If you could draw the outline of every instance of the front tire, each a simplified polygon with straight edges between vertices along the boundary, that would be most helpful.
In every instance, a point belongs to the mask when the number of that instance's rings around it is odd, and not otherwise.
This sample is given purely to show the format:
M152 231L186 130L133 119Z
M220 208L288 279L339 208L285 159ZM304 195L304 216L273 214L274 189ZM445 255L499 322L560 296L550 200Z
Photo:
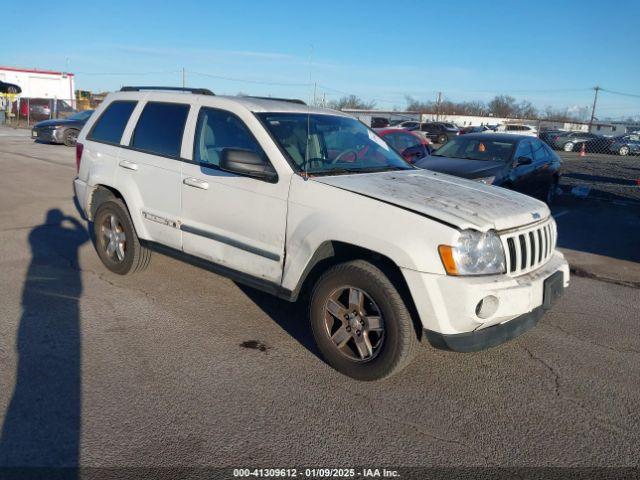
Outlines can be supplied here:
M625 156L629 155L630 151L629 147L625 145L623 146L621 146L618 152L620 156Z
M315 284L310 303L310 324L317 346L326 362L340 372L355 379L365 381L379 380L397 373L410 363L417 349L418 340L411 316L399 292L383 272L371 263L361 260L356 260L334 266L325 272Z
M73 147L76 145L77 141L78 134L78 130L73 129L70 129L66 130L63 136L63 141L64 145L69 147Z
M447 143L448 141L448 137L445 135L440 135L438 138L438 143L442 144L443 145Z
M96 250L103 264L113 273L124 275L143 270L149 265L151 251L141 245L126 206L120 199L113 199L105 202L99 206L94 217L93 230Z
M568 142L564 144L563 149L565 152L569 152L573 151L575 146L573 142Z

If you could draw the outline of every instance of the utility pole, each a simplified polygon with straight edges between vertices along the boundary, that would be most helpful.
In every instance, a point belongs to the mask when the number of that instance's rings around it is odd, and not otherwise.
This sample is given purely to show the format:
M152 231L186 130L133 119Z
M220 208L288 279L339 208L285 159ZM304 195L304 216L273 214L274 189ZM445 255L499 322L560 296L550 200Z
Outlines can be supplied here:
M313 105L316 106L317 104L317 82L314 82L314 86L313 101Z
M595 117L595 113L597 102L599 90L602 88L598 86L594 86L595 93L594 98L591 115L589 125L589 132L591 132L592 127Z
M438 92L437 102L436 111L436 120L439 121L440 119L440 107L442 96L442 92Z
M184 66L182 69L182 88L185 88L186 84L186 74Z

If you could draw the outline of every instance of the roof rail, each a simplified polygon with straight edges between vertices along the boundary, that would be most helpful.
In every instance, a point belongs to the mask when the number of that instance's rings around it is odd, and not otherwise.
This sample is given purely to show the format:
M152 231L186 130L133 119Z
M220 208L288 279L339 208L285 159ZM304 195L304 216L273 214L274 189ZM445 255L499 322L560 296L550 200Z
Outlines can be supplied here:
M265 100L281 101L286 102L304 105L306 105L306 103L302 100L298 99L282 98L275 97L253 96L245 95L244 98L249 98Z
M209 95L215 95L211 90L203 88L191 88L179 87L157 86L124 86L119 90L122 92L127 92L147 90L159 90L172 91L189 92L194 94Z

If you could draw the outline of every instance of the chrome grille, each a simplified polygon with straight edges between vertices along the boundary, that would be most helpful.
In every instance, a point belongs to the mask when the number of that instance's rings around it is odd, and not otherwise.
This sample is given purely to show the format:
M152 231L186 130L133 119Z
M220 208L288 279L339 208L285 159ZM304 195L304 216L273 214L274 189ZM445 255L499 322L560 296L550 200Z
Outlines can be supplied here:
M538 268L547 262L551 256L555 248L557 235L556 225L553 219L549 218L548 220L530 227L512 231L505 232L500 235L506 258L507 272L515 276L527 273Z

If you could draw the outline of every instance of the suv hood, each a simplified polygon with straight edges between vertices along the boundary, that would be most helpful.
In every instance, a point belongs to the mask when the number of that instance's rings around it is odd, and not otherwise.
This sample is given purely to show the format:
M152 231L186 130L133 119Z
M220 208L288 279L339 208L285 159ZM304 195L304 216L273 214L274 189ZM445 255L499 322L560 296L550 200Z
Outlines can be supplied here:
M409 170L322 177L311 177L315 181L346 190L401 207L455 226L460 229L473 228L483 231L491 229L503 230L527 225L549 217L549 208L543 203L533 198L502 188L483 184L478 182L424 170Z
M74 120L64 119L50 119L52 120L47 120L39 122L33 125L33 128L52 127L66 125L76 124L80 125L85 123Z

